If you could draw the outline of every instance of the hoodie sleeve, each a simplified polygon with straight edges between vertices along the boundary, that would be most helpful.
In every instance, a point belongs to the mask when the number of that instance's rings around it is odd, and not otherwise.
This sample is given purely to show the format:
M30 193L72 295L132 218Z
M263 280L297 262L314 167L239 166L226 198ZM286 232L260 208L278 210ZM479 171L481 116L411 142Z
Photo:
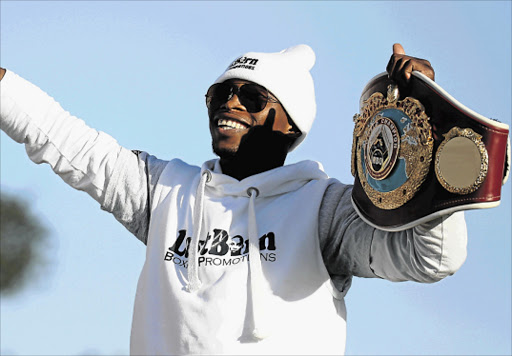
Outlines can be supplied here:
M0 128L16 142L25 144L27 154L31 160L37 164L46 163L68 184L78 190L85 191L100 204L101 208L110 212L131 232L137 236L141 241L146 242L149 214L148 202L150 197L148 188L162 170L163 163L144 153L134 152L120 146L111 136L88 127L84 122L63 109L56 101L40 89L12 72L8 70L0 83L1 104L0 113Z
M352 186L344 185L334 180L325 192L319 215L319 230L320 244L325 264L334 282L338 279L353 275L361 277L378 277L393 281L414 281L426 283L436 282L456 272L463 263L466 257L467 232L463 213L461 212L439 218L407 230L396 232L386 232L373 228L360 219L352 206L351 197Z

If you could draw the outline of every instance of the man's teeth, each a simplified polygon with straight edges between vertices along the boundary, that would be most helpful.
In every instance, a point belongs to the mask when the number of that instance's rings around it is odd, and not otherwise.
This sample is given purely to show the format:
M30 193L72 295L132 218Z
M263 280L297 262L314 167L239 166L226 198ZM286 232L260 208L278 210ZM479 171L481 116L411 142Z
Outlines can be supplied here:
M239 129L241 130L246 128L246 126L235 121L226 119L220 119L218 122L218 127L225 126L223 127L228 127L234 129Z

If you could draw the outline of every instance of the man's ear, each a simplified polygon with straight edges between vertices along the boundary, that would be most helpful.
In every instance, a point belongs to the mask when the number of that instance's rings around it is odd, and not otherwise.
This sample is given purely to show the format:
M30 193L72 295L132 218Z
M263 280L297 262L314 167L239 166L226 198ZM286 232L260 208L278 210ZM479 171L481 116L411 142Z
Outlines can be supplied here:
M289 125L291 126L286 135L291 138L295 139L301 136L302 132L300 130L287 113L286 112Z
M294 139L294 140L301 136L303 134L299 131L301 130L294 130L292 127L286 135L287 136L290 138Z

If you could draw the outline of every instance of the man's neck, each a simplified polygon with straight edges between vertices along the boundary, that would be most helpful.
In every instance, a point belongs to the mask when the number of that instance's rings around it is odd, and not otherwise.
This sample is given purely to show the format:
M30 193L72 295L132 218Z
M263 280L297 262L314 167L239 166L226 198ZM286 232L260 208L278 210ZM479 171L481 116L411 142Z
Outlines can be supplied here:
M289 149L297 137L297 134L285 134L278 131L274 131L263 126L255 126L241 140L240 144L236 152L232 153L222 154L217 153L220 157L220 164L224 174L228 175L236 179L241 180L253 175L267 171L284 165Z
M286 154L284 156L280 155L274 155L270 157L266 156L242 157L236 155L227 159L226 157L220 159L220 163L223 173L232 177L238 180L242 180L250 176L264 172L284 165Z

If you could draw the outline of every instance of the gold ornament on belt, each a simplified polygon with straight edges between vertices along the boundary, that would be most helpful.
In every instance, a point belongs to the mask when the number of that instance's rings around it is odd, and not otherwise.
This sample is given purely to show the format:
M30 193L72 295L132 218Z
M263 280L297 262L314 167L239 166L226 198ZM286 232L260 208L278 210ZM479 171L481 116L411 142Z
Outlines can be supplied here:
M398 87L392 83L388 88L386 98L382 93L376 92L363 102L361 113L354 116L355 126L353 136L351 171L354 177L357 175L365 192L374 205L382 209L390 210L400 207L414 196L427 176L432 159L433 143L431 124L423 106L416 98L408 97L400 101Z
M462 194L468 194L477 190L483 182L488 172L488 154L485 145L482 141L482 136L478 134L469 128L460 128L455 126L447 133L443 135L445 139L438 148L435 160L435 172L438 180L443 187L451 193Z

